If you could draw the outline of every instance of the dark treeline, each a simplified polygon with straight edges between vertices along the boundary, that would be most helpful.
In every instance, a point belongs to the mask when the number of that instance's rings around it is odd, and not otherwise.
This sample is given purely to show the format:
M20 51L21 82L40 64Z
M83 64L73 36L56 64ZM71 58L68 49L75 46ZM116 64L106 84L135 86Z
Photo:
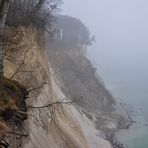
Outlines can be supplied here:
M54 16L57 11L59 10L58 8L61 2L61 0L0 0L0 78L3 77L4 74L3 69L3 54L2 43L3 33L5 25L6 24L10 26L27 25L33 24L34 25L43 29L50 30L51 28L51 24L53 21Z
M61 15L57 17L56 23L57 24L53 25L53 29L57 30L56 31L54 39L55 37L55 39L63 42L68 43L72 45L75 44L73 45L82 44L87 45L91 45L94 40L95 42L95 38L93 35L91 38L91 34L89 30L82 22L82 21L76 18L68 16Z
M39 27L44 27L45 25L49 25L47 26L50 27L50 24L53 20L55 13L59 10L58 7L61 3L61 0L11 0L10 3L9 10L7 15L6 24L11 25L30 25L31 23Z

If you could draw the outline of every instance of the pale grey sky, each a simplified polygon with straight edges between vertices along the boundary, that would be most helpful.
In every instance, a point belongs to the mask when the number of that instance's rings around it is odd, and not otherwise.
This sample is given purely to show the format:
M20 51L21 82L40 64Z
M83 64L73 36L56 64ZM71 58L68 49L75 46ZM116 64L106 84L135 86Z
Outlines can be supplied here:
M128 103L133 105L139 112L139 108L143 108L142 114L140 110L141 117L143 114L148 123L148 0L62 0L66 3L63 6L63 13L79 18L88 26L92 33L96 35L96 43L89 51L89 55L96 66L98 68L98 72L104 80L106 85L117 99L120 98L124 101ZM132 134L138 137L136 140L128 133L131 143L136 141L144 144L144 138L147 139L147 137L146 133L142 131L142 133L139 130ZM144 135L141 142L140 140L137 133L140 133ZM140 123L142 123L142 118L140 118ZM126 133L124 137L127 137Z
M89 28L92 33L96 35L96 44L89 50L89 54L97 67L99 72L106 82L111 81L114 83L126 84L130 85L132 84L138 88L134 88L133 86L124 92L125 96L127 95L128 91L132 93L133 96L133 91L137 91L138 95L136 94L137 98L142 98L141 93L147 99L148 95L148 77L147 79L148 71L148 0L63 0L64 2L62 9L64 14L70 15L81 19ZM137 90L142 91L140 94Z
M86 0L64 0L63 8L63 13L74 16L81 19L84 23L88 26L92 33L96 35L97 43L95 54L95 56L101 57L100 61L101 63L112 64L109 62L116 62L120 60L121 64L126 61L131 63L133 67L133 63L138 62L146 62L147 58L148 40L148 10L147 8L148 4L148 0Z

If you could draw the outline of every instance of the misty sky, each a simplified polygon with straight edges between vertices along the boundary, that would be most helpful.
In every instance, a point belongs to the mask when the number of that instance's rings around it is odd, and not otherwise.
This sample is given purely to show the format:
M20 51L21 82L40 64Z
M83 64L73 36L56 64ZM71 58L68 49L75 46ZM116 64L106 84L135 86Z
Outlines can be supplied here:
M146 99L148 96L147 92L148 88L148 77L147 79L148 71L148 7L148 0L64 0L64 3L62 7L62 14L67 14L81 19L89 28L92 34L96 34L96 42L94 46L90 47L89 54L93 62L97 66L99 72L106 82L111 81L108 83L116 83L133 84L132 88L130 88L124 92L126 96L127 91L133 93L139 89L140 89L144 92L139 92L137 97L142 97L141 95L142 93Z
M104 80L107 87L115 97L130 104L137 109L142 108L142 113L140 117L143 115L144 119L148 122L148 58L148 0L64 0L63 8L63 14L67 14L81 19L89 28L92 33L96 35L96 43L90 48L88 53L94 65L98 68L98 72ZM141 134L143 134L142 141L138 140L139 136L136 132L132 134L136 136L138 137L135 141L131 134L129 137L129 133L124 135L132 142L132 137L133 139L133 143L137 140L137 143L142 142L144 147L148 145L144 145L144 138L147 139L147 131L148 129L144 129L145 132L141 131Z
M128 62L129 66L133 66L136 61L135 67L139 62L145 65L140 64L137 66L146 66L144 63L146 62L148 45L148 10L147 8L148 4L148 0L86 0L64 0L63 13L71 15L79 18L88 26L92 33L96 35L97 42L95 54L95 58L100 57L98 58L102 58L98 61L104 66L103 64L111 64L117 62L124 65L124 62Z

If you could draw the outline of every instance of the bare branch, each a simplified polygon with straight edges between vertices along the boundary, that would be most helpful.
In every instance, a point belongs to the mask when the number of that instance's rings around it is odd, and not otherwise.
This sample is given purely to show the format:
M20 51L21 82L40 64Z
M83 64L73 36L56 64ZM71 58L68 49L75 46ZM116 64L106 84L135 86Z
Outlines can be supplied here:
M12 80L16 74L18 74L20 70L24 64L25 62L26 56L30 48L28 48L25 52L22 62L19 66L11 77L10 79Z
M62 0L57 0L57 1L51 9L44 19L45 19L51 15L51 14L56 8L60 2Z
M42 87L46 84L49 84L45 82L43 83L39 86L34 88L29 89L28 92L34 91L39 89L44 88Z
M17 110L17 112L27 115L30 115L35 118L35 119L39 124L41 127L42 125L38 119L37 120L36 116L30 113L24 112L20 110Z
M59 101L55 101L57 102L50 103L46 105L40 106L27 106L27 108L31 108L38 109L46 108L50 107L54 105L65 104L70 105L68 104L73 104L74 102L73 101L67 102Z
M31 13L31 16L34 16L37 12L38 11L39 11L46 0L39 0L37 4Z
M12 47L13 41L15 40L13 40L18 34L19 33L23 32L21 31L16 31L15 33L11 38L11 40L4 38L3 41L4 39L4 43L6 42L7 44L3 44L5 45L3 46L9 49L7 49L5 50L2 57L2 60L4 60L4 59L7 55L10 50L14 50L15 54L16 53L18 48L23 48L27 45L17 47L17 50L16 48L12 48ZM10 49L9 47L10 47L11 47Z
M14 132L8 132L6 133L17 135L24 137L25 137L29 136L27 134L23 134Z

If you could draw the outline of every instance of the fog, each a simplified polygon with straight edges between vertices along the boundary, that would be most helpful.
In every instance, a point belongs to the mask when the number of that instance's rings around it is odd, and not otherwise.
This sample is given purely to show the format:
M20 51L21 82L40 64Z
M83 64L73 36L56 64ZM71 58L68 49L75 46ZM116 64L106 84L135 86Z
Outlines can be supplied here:
M67 14L81 19L89 28L92 34L96 34L96 42L91 48L90 46L89 55L92 60L94 64L98 69L99 73L103 78L105 82L109 85L109 87L118 83L133 83L139 85L144 88L148 88L147 82L148 82L147 76L148 72L148 61L147 57L148 53L147 48L148 50L148 40L147 42L148 36L148 8L147 10L148 1L144 0L111 0L113 1L107 0L91 0L86 1L82 0L81 1L75 0L76 1L65 0L63 6L62 11L63 9L63 14ZM124 95L130 99L126 93Z
M102 77L106 85L117 99L121 98L124 101L133 105L137 108L143 107L142 115L144 115L144 118L148 119L148 108L147 110L148 102L148 57L148 10L147 8L148 4L148 0L86 0L88 1L80 0L64 0L64 3L62 7L63 12L61 13L76 17L82 20L90 30L92 34L95 34L96 38L96 42L93 46L89 47L88 55L94 65L97 67L99 75Z

